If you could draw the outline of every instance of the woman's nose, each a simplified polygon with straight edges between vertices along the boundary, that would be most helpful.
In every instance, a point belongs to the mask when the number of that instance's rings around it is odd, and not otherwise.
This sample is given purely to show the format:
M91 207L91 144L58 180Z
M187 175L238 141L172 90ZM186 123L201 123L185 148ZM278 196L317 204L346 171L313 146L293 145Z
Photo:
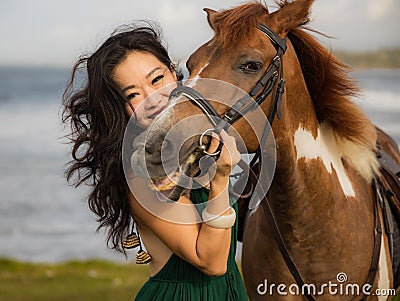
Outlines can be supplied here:
M146 98L145 103L145 107L146 109L150 109L155 107L160 104L163 100L164 98L167 99L169 99L164 97L166 96L159 94L155 93Z
M148 87L145 91L144 95L145 103L145 107L147 108L151 108L157 105L159 101L158 99L160 98L159 95L158 96L156 92L154 95L155 89L149 88Z

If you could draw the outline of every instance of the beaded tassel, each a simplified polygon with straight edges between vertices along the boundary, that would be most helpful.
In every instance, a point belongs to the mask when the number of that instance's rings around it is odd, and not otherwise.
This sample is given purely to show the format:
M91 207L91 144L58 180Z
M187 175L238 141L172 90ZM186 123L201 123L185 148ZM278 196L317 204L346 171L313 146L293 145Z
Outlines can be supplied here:
M150 262L151 261L151 257L148 253L141 249L141 250L138 251L136 255L136 264L146 264Z
M136 255L136 264L146 264L150 262L151 260L151 256L146 252L142 249L142 246L140 242L139 249L139 250ZM138 228L136 226L136 228L138 235L140 241L140 236Z
M136 228L136 233L134 230L135 225L134 221L133 221L131 233L122 241L122 244L123 248L128 249L139 247L139 250L136 255L136 264L146 264L150 262L151 260L151 256L146 252L142 249L142 246L139 231L137 227Z
M122 242L122 244L123 248L128 249L130 249L138 247L140 245L140 241L136 233L134 232L133 232L127 236Z

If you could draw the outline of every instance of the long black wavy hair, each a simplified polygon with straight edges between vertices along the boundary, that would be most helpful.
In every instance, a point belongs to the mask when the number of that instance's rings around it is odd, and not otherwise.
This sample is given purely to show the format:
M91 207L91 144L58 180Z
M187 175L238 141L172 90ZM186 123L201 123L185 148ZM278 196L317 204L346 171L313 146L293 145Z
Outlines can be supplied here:
M133 51L141 51L151 53L170 69L174 68L168 53L161 40L161 31L157 25L153 23L146 22L146 26L127 25L117 28L105 42L91 55L80 57L72 68L71 76L63 95L62 122L71 126L71 131L67 136L72 144L72 160L67 164L66 179L77 187L83 184L88 184L92 188L87 198L89 207L96 215L99 223L98 230L104 227L107 233L107 245L125 254L120 242L128 232L131 221L129 201L129 189L124 174L122 162L122 146L125 129L129 120L126 108L127 102L126 98L112 78L113 69ZM82 85L82 73L84 78Z

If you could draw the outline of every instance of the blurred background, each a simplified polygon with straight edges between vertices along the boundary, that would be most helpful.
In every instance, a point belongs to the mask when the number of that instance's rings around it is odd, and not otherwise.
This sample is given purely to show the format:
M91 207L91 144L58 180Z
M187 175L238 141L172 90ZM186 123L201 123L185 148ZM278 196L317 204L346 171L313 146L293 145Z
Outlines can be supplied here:
M62 138L65 132L60 122L61 97L73 63L80 55L93 52L110 34L117 26L137 20L148 19L158 21L163 30L170 54L184 69L187 56L212 36L203 7L216 9L229 8L244 2L231 0L197 0L191 1L177 0L117 1L93 0L82 1L74 0L0 0L0 238L0 256L31 262L55 263L73 259L101 258L119 262L126 262L124 257L106 248L104 232L95 233L97 224L84 199L86 188L76 189L68 185L64 177L65 163L70 160L69 147ZM373 121L389 133L400 143L400 41L398 33L400 26L400 1L396 0L316 0L312 10L312 20L310 27L328 35L333 38L318 37L322 43L354 68L353 75L363 90L363 97L354 100L363 108ZM277 6L271 1L266 1L272 11Z

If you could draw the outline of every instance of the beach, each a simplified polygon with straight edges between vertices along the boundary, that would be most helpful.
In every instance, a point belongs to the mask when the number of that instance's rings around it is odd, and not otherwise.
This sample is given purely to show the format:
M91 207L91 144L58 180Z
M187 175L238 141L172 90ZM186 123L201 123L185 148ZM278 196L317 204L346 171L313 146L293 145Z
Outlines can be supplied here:
M33 262L59 262L74 259L100 258L125 263L125 257L106 248L104 231L96 232L97 224L95 216L90 211L85 200L86 188L77 189L67 183L64 175L66 163L70 160L69 149L65 136L66 132L61 123L61 99L70 71L62 68L46 68L0 67L0 257L14 258L19 260ZM355 71L352 75L358 81L363 93L362 97L353 100L364 110L374 123L394 137L400 144L400 69L364 69ZM129 255L128 260L134 261L134 256Z

